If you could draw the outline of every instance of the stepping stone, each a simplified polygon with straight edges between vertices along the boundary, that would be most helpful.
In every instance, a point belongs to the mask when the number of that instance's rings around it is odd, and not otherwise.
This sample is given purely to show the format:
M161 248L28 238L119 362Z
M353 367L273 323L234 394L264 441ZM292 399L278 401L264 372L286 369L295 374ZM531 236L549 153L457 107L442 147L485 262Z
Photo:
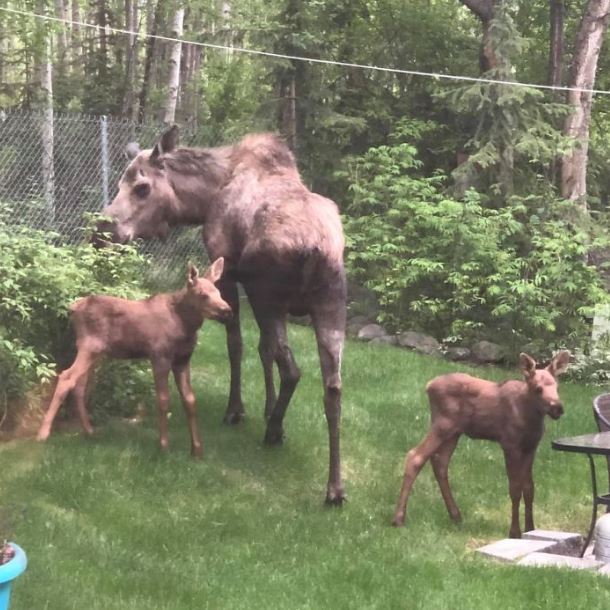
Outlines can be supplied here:
M536 552L549 551L557 544L554 541L544 540L510 539L511 538L498 541L475 550L477 552L489 557L502 561L513 561L521 558L526 555Z
M559 554L580 554L584 541L582 536L578 533L557 531L537 529L523 533L523 539L536 540L543 540L554 541L556 544L552 551Z
M584 569L595 570L605 564L592 558L581 558L542 552L534 552L519 560L517 564L521 566L538 567L565 567L573 569Z

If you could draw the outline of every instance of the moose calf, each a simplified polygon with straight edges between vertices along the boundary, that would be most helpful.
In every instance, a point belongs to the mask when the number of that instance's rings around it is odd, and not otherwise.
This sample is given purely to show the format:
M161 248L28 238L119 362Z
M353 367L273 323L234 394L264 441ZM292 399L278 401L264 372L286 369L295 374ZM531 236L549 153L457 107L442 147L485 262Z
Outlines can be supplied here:
M40 441L47 439L59 408L69 393L73 392L79 418L86 433L91 434L93 430L86 410L85 399L87 384L94 365L103 356L122 359L149 358L152 364L157 398L161 448L166 449L168 445L167 416L169 402L168 377L172 370L186 413L190 431L192 455L202 456L202 447L196 423L195 400L190 381L190 359L196 344L197 332L206 318L226 321L232 314L231 308L221 297L215 285L222 275L224 260L219 257L202 278L195 266L189 265L186 288L173 293L156 295L144 300L130 300L109 296L89 296L78 300L70 307L70 315L76 334L77 354L73 365L61 373L51 402L37 436Z
M519 506L522 495L525 503L525 531L534 530L533 515L534 485L532 475L532 466L536 450L544 431L544 415L557 419L564 413L557 391L557 377L567 370L570 354L566 351L560 351L545 369L536 369L536 361L526 354L520 354L519 365L525 381L513 380L497 383L458 373L439 376L430 381L426 387L431 411L431 429L419 445L409 451L406 456L404 477L393 523L398 527L404 524L409 493L416 477L427 460L431 459L433 470L450 516L456 523L462 519L450 489L448 479L448 465L461 434L465 434L471 438L498 441L504 452L512 509L510 538L520 538Z

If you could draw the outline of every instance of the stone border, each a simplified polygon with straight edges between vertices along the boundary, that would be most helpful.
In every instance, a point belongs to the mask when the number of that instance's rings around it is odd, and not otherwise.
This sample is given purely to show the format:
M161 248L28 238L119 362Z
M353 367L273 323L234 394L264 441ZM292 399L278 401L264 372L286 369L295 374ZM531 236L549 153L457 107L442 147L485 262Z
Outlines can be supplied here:
M576 533L545 530L533 530L525 533L521 539L504 539L481 547L475 550L482 555L502 562L525 567L558 567L593 571L606 576L610 576L610 563L606 563L596 560L593 554L593 545L589 546L583 558L579 557L581 548L584 541L582 536Z

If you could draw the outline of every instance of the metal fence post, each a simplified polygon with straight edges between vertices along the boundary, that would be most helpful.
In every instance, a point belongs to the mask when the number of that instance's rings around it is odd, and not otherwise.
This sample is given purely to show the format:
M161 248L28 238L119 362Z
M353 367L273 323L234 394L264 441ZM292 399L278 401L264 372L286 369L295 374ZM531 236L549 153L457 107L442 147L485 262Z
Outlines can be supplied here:
M109 192L108 183L109 169L108 146L108 139L107 118L105 115L100 117L100 137L101 159L101 174L103 207L107 205L109 201Z

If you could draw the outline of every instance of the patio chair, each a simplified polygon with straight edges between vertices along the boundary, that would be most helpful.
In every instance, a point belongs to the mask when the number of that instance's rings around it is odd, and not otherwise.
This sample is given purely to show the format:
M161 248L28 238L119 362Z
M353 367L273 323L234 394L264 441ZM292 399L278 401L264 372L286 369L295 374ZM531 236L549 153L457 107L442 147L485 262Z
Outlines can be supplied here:
M604 393L596 397L593 402L593 409L594 415L599 431L602 432L610 431L610 393ZM610 491L610 457L607 457L608 473L609 489ZM610 506L606 506L606 512L610 512Z

